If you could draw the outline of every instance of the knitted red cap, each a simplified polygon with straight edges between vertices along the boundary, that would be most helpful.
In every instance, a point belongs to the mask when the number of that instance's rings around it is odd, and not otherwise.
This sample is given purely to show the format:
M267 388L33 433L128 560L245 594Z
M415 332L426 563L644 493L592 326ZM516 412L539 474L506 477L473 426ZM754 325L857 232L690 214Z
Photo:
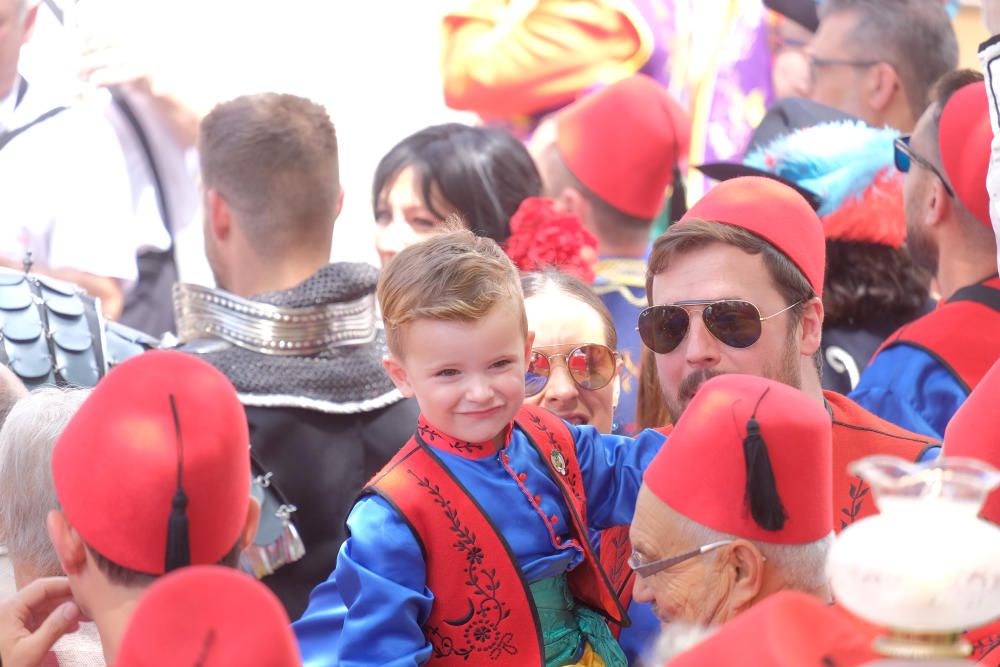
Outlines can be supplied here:
M832 532L832 419L819 402L789 385L758 376L727 374L708 379L699 389L676 424L667 442L646 470L643 481L650 490L674 510L692 521L714 530L752 540L780 544L805 544L821 539ZM772 492L775 488L786 519L764 528L754 507L754 494L769 492L752 469L766 458L773 473ZM751 416L759 427L759 443L752 436Z
M710 665L746 665L774 667L851 667L876 663L880 657L872 647L873 640L880 632L877 628L854 618L838 607L828 605L813 596L797 591L782 591L772 595L726 624L716 633L670 661L670 667L704 667Z
M646 75L636 74L583 97L563 109L555 116L557 148L568 169L580 182L608 204L629 215L644 219L654 219L662 206L666 189L672 182L674 165L687 153L690 139L690 122L687 115L660 84Z
M691 207L677 224L693 219L724 223L745 229L764 239L784 254L799 268L818 296L822 296L826 255L824 228L820 218L807 201L792 188L769 178L748 176L733 179L718 184Z
M273 667L290 667L302 664L287 614L279 601L267 587L244 573L220 566L194 566L180 569L155 582L143 596L128 625L115 663L116 667L173 667L179 665L200 665L204 667L222 667L258 665Z
M70 523L92 548L118 565L155 576L165 572L168 527L173 501L180 486L186 499L191 564L215 564L235 546L246 520L250 489L249 437L245 413L232 385L222 373L196 356L174 351L152 351L132 358L113 369L102 379L65 428L53 451L52 468L58 499Z
M958 198L977 220L990 228L989 197L986 187L986 178L989 165L993 135L991 127L985 83L981 81L968 84L957 91L950 97L941 112L938 139L943 169Z
M945 456L968 457L978 459L1000 469L1000 404L997 399L1000 394L1000 361L998 361L979 382L968 397L953 415L946 428L943 448ZM1000 489L992 491L979 515L985 519L1000 525Z

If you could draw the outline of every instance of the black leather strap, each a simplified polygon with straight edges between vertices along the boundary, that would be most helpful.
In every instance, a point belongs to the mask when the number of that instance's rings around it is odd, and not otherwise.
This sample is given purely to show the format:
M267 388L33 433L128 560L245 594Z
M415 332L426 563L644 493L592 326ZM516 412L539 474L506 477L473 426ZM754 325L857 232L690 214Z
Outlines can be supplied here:
M983 283L978 283L963 287L956 291L948 301L949 303L962 301L978 303L992 309L997 312L1000 312L1000 291Z

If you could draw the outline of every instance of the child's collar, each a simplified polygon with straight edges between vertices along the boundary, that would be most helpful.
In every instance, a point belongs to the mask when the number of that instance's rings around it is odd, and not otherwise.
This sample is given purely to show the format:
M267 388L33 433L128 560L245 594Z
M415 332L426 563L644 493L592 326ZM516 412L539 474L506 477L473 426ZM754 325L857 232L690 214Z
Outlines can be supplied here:
M446 451L467 459L479 459L488 457L498 451L491 440L474 443L458 440L444 433L426 421L422 413L418 419L416 435L421 442L435 449ZM503 442L502 448L506 448L510 441L514 423L510 423L505 428L502 434Z

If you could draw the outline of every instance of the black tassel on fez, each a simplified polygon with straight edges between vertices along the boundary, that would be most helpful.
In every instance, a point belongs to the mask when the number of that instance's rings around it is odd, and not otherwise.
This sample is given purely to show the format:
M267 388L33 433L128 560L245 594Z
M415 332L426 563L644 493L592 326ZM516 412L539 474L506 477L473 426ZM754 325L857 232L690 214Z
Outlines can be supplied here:
M187 512L188 499L183 488L183 443L180 424L174 397L171 393L169 397L175 428L177 447L177 486L175 494L172 500L172 509L168 520L165 565L165 572L170 572L179 568L189 566L191 561L189 542L189 530Z
M782 529L787 518L787 514L777 490L774 474L767 447L760 430L760 426L755 416L761 402L769 390L768 388L760 397L747 424L747 434L743 442L746 470L745 504L755 522L765 530L777 531Z

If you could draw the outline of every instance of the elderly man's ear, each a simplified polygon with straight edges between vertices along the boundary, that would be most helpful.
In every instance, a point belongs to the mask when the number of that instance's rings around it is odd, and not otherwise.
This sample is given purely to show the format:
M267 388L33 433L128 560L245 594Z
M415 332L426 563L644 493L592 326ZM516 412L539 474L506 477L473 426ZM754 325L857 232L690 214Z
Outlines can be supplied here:
M47 516L47 528L49 536L64 572L68 575L75 574L80 571L86 561L86 547L84 542L77 532L69 523L65 515L60 510L51 510Z
M744 611L756 602L765 584L765 559L758 549L747 540L736 540L718 555L729 587L727 618L721 619L721 623Z

